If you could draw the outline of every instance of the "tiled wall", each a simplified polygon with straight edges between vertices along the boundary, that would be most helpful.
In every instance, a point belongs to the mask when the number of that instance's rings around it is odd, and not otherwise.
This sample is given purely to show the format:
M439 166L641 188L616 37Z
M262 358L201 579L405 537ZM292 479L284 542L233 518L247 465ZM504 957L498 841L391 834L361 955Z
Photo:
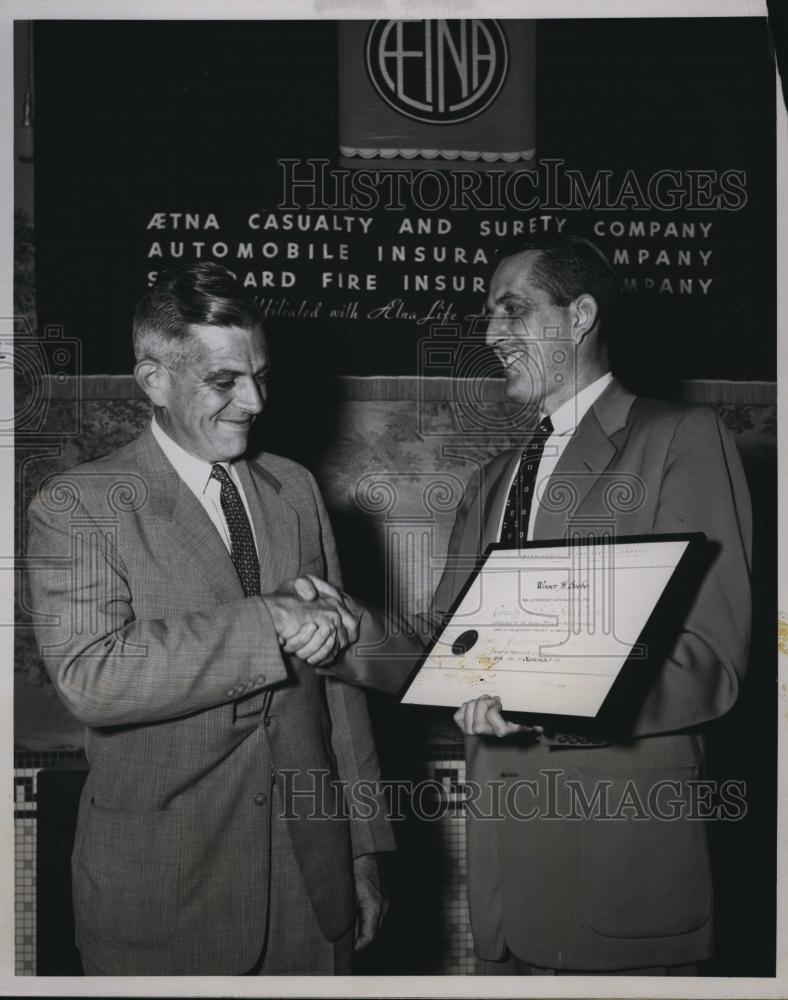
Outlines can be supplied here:
M447 789L448 807L440 820L440 844L446 871L450 874L444 885L441 897L441 915L445 932L446 948L444 953L437 957L435 974L472 975L474 971L475 956L468 914L466 832L464 808L461 802L461 788L465 780L465 761L456 757L457 748L446 746L446 758L429 761L427 765L428 777L442 783Z
M38 768L14 768L14 845L15 867L15 967L16 975L34 975L36 971L36 854L37 845L36 804L35 799Z
M38 846L37 825L37 781L39 773L42 769L69 761L85 759L81 750L63 751L23 751L14 753L14 809L15 893L15 972L20 976L36 974L37 851Z

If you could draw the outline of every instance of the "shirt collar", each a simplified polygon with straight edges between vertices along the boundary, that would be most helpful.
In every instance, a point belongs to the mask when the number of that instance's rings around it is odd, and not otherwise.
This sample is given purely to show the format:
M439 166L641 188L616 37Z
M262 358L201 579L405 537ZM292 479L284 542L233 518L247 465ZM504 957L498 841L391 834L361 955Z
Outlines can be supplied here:
M563 435L572 434L588 410L607 387L613 380L613 374L608 371L560 406L550 415L554 434Z
M179 476L194 494L199 497L204 494L211 480L212 464L189 453L173 440L162 428L154 415L152 422L151 429L155 439ZM228 463L218 463L227 468Z

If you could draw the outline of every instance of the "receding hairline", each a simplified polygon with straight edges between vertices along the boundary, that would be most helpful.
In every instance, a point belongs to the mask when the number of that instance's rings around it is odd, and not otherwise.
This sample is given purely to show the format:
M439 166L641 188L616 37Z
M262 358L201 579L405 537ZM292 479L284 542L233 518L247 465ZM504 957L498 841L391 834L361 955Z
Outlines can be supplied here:
M533 248L527 247L520 250L516 250L501 257L498 262L498 267L502 266L505 262L525 257L529 255L542 255L546 252L539 248Z
M493 276L507 263L514 262L519 258L523 258L522 267L523 272L527 269L529 278L537 288L549 295L553 302L557 304L554 292L549 286L550 282L555 282L555 276L550 273L550 257L551 251L564 252L566 248L526 247L507 254L499 259ZM599 298L591 289L585 287L572 296L571 301L575 301L583 295L590 296L599 305ZM583 240L585 244L596 252L600 263L610 265L603 253L591 241ZM576 260L580 264L584 263L582 257L576 256Z
M519 272L527 272L529 279L532 276L534 269L538 267L544 255L544 250L537 248L526 248L522 250L517 250L499 259L492 275L493 279L506 265L513 266ZM552 292L537 275L532 280L536 287L553 298ZM522 259L519 267L517 267L518 259Z

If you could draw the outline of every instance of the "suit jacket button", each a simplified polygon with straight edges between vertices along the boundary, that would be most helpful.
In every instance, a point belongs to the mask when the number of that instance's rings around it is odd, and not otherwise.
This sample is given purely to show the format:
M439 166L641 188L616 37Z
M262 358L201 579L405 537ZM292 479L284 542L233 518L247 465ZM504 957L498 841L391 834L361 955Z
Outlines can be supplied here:
M263 720L263 722L266 727L270 727L272 723L272 716L268 715L266 715Z
M265 793L259 792L254 796L254 803L259 806L263 805L268 801L268 797Z

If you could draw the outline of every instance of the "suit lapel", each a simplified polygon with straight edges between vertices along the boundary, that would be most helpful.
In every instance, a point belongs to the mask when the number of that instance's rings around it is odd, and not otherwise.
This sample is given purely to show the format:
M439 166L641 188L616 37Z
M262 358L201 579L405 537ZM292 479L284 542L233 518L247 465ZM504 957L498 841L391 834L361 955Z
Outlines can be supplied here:
M542 493L534 527L534 539L563 538L567 533L571 519L576 516L588 494L615 457L618 450L613 439L626 425L629 410L635 397L614 379L584 416L560 458L546 488Z
M170 537L174 545L187 555L223 600L243 598L244 590L230 554L219 532L202 506L186 485L179 479L179 489L170 526Z
M223 601L243 597L243 588L229 553L219 533L200 503L180 478L156 442L148 428L137 440L135 462L148 487L147 513L165 522L169 541L191 564ZM277 479L257 464L240 460L235 466L249 506L257 542L262 594L274 589L286 578L298 572L300 550L297 512L280 496L281 485Z
M134 463L144 477L148 488L147 514L164 522L167 535L165 558L177 559L180 554L211 588L222 602L244 598L244 591L229 552L215 526L199 502L180 478L148 429L137 441ZM281 485L277 479L259 466L242 460L235 465L252 517L259 557L261 593L265 594L277 588L284 579L297 575L300 557L298 513L279 496ZM273 692L268 688L235 702L233 706L234 719L257 715L270 705Z
M300 546L298 516L293 507L283 500L280 494L281 485L277 479L257 464L240 461L235 465L249 505L257 539L262 593L269 592L277 588L282 581L297 574L300 562Z
M300 563L300 541L298 516L294 508L284 501L280 496L281 484L277 479L257 464L240 461L235 466L249 505L257 541L260 569L261 594L268 593L278 588L282 581L297 574ZM264 689L234 703L234 716L236 720L254 716L270 708L275 692L271 689Z
M216 528L203 507L175 471L148 428L138 440L138 464L149 490L148 514L164 522L167 540L163 558L177 560L180 556L209 585L221 601L233 600L244 596L243 588L229 552Z
M512 451L511 457L504 463L501 473L495 481L491 483L485 500L483 514L483 536L481 549L482 553L489 544L498 542L501 517L511 486L512 481L521 456L521 450Z

